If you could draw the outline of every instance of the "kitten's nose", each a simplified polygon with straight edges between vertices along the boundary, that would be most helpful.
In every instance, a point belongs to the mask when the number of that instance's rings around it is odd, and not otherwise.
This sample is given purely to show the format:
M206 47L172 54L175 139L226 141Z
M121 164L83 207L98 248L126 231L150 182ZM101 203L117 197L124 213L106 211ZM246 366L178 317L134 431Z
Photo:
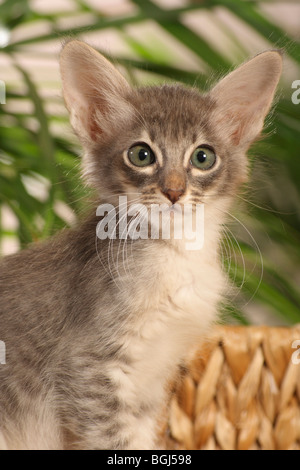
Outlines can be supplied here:
M167 189L162 193L173 203L171 204L175 204L177 202L184 192L184 189L173 189L169 188L171 189Z

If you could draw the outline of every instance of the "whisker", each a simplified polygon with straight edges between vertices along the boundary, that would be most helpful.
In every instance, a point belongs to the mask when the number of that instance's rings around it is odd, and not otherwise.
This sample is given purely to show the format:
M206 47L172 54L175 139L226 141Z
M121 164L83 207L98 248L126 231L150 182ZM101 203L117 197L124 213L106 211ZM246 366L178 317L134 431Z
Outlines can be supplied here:
M117 253L117 257L115 260L113 254L114 237L112 236L109 241L107 254L108 256L108 262L110 273L114 278L114 274L112 268L111 270L111 265L113 266L116 272L119 279L121 279L121 275L119 269L118 261L119 253L120 248L122 244L122 235L124 235L124 231L123 231L120 238L120 233L119 235L118 244L119 244ZM117 229L121 222L127 218L128 214L127 210L126 213L120 218L119 218L112 235L116 235L117 233ZM123 202L125 203L119 204L118 208L121 209L124 207L127 207L127 201ZM136 202L140 199L138 198L134 199L136 200L131 201L132 203ZM127 229L128 223L126 226L126 231ZM124 244L126 241L126 239L124 239ZM110 258L110 254L111 252L111 256Z
M224 265L226 261L228 261L227 274L228 275L229 275L231 267L231 261L232 259L230 247L230 241L228 236L226 232L226 230L224 230L224 235L225 239L222 239L222 241L220 247L222 251L222 264ZM225 251L226 259L224 259L224 249ZM226 241L227 243L224 242Z
M236 197L240 199L247 204L249 204L254 207L268 212L280 215L294 215L297 213L295 212L285 212L279 211L275 209L271 209L266 207L261 206L253 202L249 199L246 199L244 198L240 195L236 194Z
M236 244L237 245L241 256L243 267L243 276L242 281L240 286L238 286L238 290L237 294L231 299L234 300L237 296L238 294L242 289L245 283L246 275L246 268L244 256L242 250L238 241L236 237L231 230L227 227L226 226L226 230L230 232L231 236L234 240ZM235 258L235 266L234 281L235 283L237 272L237 260L235 250L231 239L229 238L233 251Z
M221 209L216 206L216 209L220 211L229 216L237 222L239 223L249 236L254 244L255 247L259 255L260 261L261 271L259 280L258 285L253 294L246 304L243 306L247 306L252 300L255 296L262 282L264 271L264 263L262 254L260 249L256 241L251 233L245 225L236 217L228 211L225 211ZM251 273L253 273L257 265L256 261L255 265L252 270Z
M120 287L116 281L114 272L113 271L112 266L114 266L114 263L111 264L109 257L110 249L111 249L111 245L113 241L114 234L116 234L116 230L119 223L120 223L120 219L114 228L113 232L110 237L108 244L107 255L108 255L107 260L107 266L105 266L104 262L103 262L101 254L99 252L98 248L98 244L99 240L97 232L96 233L96 237L95 241L97 257L101 263L107 273L114 282L119 289ZM122 207L127 205L127 201L119 205L119 208L123 208ZM108 215L115 210L115 206L106 214ZM124 215L127 215L127 211L126 214ZM135 199L138 200L138 198Z

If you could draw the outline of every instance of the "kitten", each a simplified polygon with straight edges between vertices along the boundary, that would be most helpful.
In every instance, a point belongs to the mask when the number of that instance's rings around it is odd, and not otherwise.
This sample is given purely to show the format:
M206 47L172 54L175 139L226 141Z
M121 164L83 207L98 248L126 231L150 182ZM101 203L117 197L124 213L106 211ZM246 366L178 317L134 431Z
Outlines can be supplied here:
M74 40L64 45L60 60L64 96L73 127L84 147L83 165L85 178L96 190L99 202L118 206L119 196L127 197L129 203L138 202L148 209L154 204L168 204L165 212L170 214L187 204L193 204L191 219L195 220L195 206L204 203L204 244L200 250L187 250L185 237L164 239L160 229L157 237L125 239L120 236L103 239L95 234L100 220L95 212L78 227L2 260L0 267L0 339L6 346L6 363L0 365L0 449L153 449L156 444L157 420L166 398L167 385L191 346L201 340L216 319L218 303L226 291L227 281L219 260L219 244L225 216L239 187L247 178L246 151L260 133L281 73L282 60L279 51L268 51L257 56L228 75L206 94L178 85L169 85L132 89L125 79L108 60L84 43ZM116 210L117 223L121 223L120 208Z

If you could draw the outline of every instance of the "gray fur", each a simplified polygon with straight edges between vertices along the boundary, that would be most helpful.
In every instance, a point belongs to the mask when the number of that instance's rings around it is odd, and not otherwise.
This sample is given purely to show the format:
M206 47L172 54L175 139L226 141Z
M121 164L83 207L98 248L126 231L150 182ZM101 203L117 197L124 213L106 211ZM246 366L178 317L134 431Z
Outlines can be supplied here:
M221 211L207 219L208 238L203 253L197 255L186 253L172 240L101 241L96 239L96 226L99 219L93 214L73 229L64 231L45 243L38 243L19 253L2 260L0 266L0 339L6 345L6 364L0 364L0 448L21 449L106 449L152 448L155 444L156 424L165 399L165 391L189 345L202 339L217 316L217 306L226 284L218 258L218 247L224 215ZM111 115L110 132L103 132L100 137L87 142L86 132L83 140L86 152L84 163L86 178L96 189L100 201L116 202L118 195L134 192L139 201L146 204L166 201L161 192L172 172L184 179L191 203L206 202L211 215L215 206L228 207L246 174L247 164L245 153L249 145L232 145L221 124L215 124L222 108L213 94L202 96L195 90L176 85L165 86L124 91L124 99L130 109L127 119L116 122ZM141 174L124 163L124 151L140 138L145 131L161 152L163 163L152 175ZM196 175L182 166L186 148L201 144L211 144L223 162L215 172Z

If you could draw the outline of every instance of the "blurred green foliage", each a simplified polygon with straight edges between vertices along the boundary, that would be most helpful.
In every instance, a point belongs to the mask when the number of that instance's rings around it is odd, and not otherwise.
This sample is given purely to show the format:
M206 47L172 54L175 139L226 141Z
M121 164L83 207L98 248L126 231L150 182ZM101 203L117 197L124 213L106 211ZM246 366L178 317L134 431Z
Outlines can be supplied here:
M78 150L69 137L55 135L50 129L53 124L65 124L68 118L60 115L47 115L40 91L28 72L21 65L17 55L37 44L45 44L58 38L74 37L111 28L117 29L133 53L127 57L113 57L127 72L134 82L139 82L137 71L143 71L143 76L156 81L176 80L206 90L212 75L218 77L246 58L248 54L239 38L218 19L217 25L233 44L234 63L201 34L201 24L198 32L188 27L182 19L185 13L200 10L212 13L221 6L272 47L282 47L298 72L294 79L300 79L300 44L261 12L259 1L210 0L192 1L183 7L164 9L151 0L132 0L136 7L135 14L119 17L106 16L94 10L83 1L76 0L76 14L91 14L91 21L87 26L62 29L59 20L71 13L61 11L49 14L37 13L26 0L5 0L0 5L1 28L12 32L21 26L29 27L42 20L47 22L47 33L28 35L23 39L3 45L0 54L10 57L25 86L24 92L18 92L7 82L7 103L30 100L31 112L9 111L10 106L0 105L0 205L10 206L18 221L18 227L11 232L1 228L0 237L16 234L22 246L49 236L66 224L55 208L55 202L61 201L78 214L85 208L84 197L86 190L80 183ZM300 106L291 102L292 84L282 86L276 110L267 128L268 135L251 150L252 178L249 191L239 196L240 207L233 213L228 225L223 247L223 261L238 289L235 300L226 306L226 315L242 323L250 321L245 313L250 305L259 312L270 312L275 323L295 323L300 321L300 187L300 161L299 156ZM146 45L128 32L127 26L143 23L150 20L155 23L166 33L198 57L205 66L200 70L188 70L175 61L166 43L156 40ZM26 178L48 182L48 191L44 201L29 192ZM32 118L40 125L32 126Z

